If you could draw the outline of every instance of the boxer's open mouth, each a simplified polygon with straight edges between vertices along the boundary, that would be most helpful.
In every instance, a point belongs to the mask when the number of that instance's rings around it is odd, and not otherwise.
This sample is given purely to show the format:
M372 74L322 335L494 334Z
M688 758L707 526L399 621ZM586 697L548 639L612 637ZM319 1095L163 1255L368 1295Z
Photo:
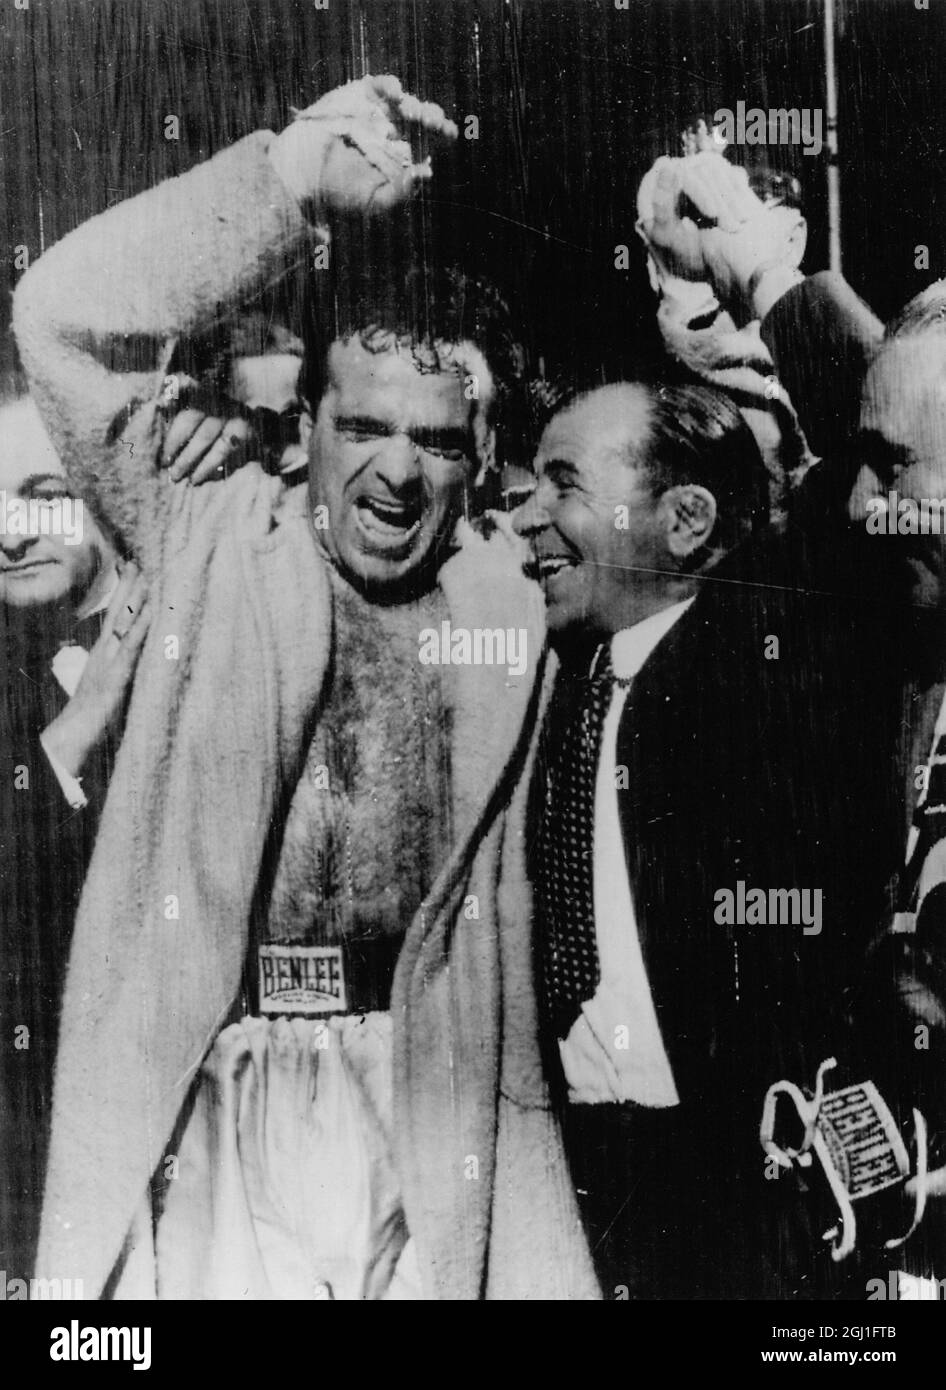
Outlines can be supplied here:
M358 518L361 526L374 542L384 546L401 546L412 541L420 529L423 519L423 507L421 498L407 502L394 502L373 497L361 497L356 504Z

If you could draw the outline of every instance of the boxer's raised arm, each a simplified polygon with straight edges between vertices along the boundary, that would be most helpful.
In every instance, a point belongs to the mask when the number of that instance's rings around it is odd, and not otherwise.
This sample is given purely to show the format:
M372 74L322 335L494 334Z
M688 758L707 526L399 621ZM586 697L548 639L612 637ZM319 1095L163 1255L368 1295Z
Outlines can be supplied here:
M55 245L27 273L14 296L14 326L20 352L46 425L81 490L127 544L148 559L148 533L160 525L170 483L159 471L159 454L174 389L165 383L177 340L203 332L259 292L307 249L315 232L266 154L275 137L259 132L195 168L88 221Z
M178 341L205 333L253 299L328 236L320 220L340 210L386 211L430 175L429 161L415 163L403 126L448 136L456 133L439 108L405 94L395 78L364 78L333 92L298 115L280 136L258 131L204 163L89 220L49 250L25 275L14 296L14 326L20 351L48 429L82 492L146 565L156 562L171 483L159 470L160 451L175 392L166 382Z

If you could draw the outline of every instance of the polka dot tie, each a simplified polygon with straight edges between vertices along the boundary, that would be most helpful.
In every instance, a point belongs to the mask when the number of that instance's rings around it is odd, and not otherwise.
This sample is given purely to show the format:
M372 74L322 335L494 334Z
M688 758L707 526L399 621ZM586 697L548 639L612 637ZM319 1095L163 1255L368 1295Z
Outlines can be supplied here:
M580 1012L580 1005L593 996L600 978L594 915L593 847L595 790L603 727L615 685L608 644L599 647L589 675L575 676L563 671L559 676L544 729L541 755L545 773L545 792L536 845L537 930L543 1012L558 1038L565 1038Z

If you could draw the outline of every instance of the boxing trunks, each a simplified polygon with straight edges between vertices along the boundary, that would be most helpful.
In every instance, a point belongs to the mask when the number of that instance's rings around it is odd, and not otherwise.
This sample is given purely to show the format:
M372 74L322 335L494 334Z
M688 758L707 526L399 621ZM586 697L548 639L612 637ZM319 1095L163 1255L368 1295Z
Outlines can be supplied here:
M334 664L305 765L283 826L273 826L243 992L234 1017L211 1045L179 1128L156 1178L158 1296L162 1298L305 1299L391 1299L420 1297L392 1156L392 1026L389 1009L391 983L404 933L446 853L449 800L448 726L439 670L417 661L417 633L446 616L439 591L416 603L386 609L370 605L334 575Z

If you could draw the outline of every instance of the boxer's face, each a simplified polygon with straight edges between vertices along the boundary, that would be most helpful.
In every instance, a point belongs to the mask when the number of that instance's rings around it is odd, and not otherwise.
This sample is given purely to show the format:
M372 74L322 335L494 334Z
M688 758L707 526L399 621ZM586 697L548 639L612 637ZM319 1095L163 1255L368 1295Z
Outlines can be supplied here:
M342 571L364 586L393 589L431 562L449 539L462 508L465 489L474 476L474 449L471 428L471 404L464 396L463 377L457 370L419 372L408 349L369 352L357 339L332 344L327 359L328 387L319 406L310 446L309 491L318 536Z
M75 500L75 494L33 402L25 398L0 408L0 603L16 609L69 604L78 607L103 579L110 576L113 557L106 541L86 507L69 509L69 527L57 525L57 512L62 513L62 502ZM22 535L21 518L41 519L46 521ZM22 504L38 504L23 510Z

